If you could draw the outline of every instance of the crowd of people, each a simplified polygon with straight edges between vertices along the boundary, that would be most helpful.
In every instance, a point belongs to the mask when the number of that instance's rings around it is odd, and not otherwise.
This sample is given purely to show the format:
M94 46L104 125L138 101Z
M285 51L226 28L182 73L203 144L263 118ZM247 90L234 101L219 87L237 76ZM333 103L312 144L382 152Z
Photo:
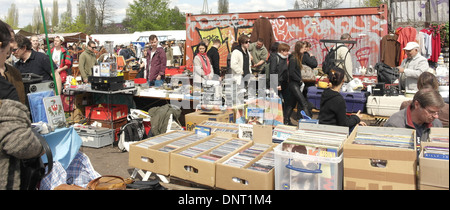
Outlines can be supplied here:
M32 73L42 76L44 80L55 80L59 94L67 77L73 74L72 67L76 62L83 82L88 82L88 77L92 75L92 68L106 59L106 48L98 48L97 42L89 41L84 47L78 42L66 49L64 37L59 36L55 37L51 51L52 56L48 56L39 44L39 40L35 35L30 38L15 33L8 24L0 20L0 128L0 184L0 189L20 189L20 171L19 160L25 158L39 157L43 152L37 140L30 131L29 111L25 105L25 92L21 73ZM293 50L288 44L276 42L271 46L265 46L262 38L251 44L248 35L241 35L234 44L227 60L227 73L231 74L238 86L247 87L248 77L266 75L266 88L276 91L282 100L284 124L291 125L290 117L297 106L297 119L300 119L300 111L304 111L306 115L313 116L312 110L315 106L307 101L306 95L307 87L312 85L304 82L302 72L308 68L315 69L318 65L317 58L310 52L311 44L305 41L296 42ZM418 50L418 43L408 43L404 49L408 57L398 68L402 74L401 81L406 86L417 91L412 101L405 105L386 122L385 126L390 126L416 129L418 138L424 139L428 136L430 127L442 127L444 122L448 127L448 104L445 104L437 89L435 76L426 72L428 68ZM321 107L318 119L320 124L338 125L352 128L358 125L366 125L361 119L361 112L349 116L346 111L346 103L340 92L344 83L351 79L352 70L348 47L344 45L337 47L337 56L345 60L345 64L334 66L327 75L331 86L324 91L321 97ZM139 54L143 56L136 58L138 53L134 47L116 46L114 52L126 60L139 59L140 69L137 77L145 78L151 87L162 85L171 51L162 47L156 35L151 35L148 43ZM220 68L220 60L219 49L222 43L218 40L211 40L211 47L209 41L203 41L198 44L194 57L193 84L201 84L210 79L223 80L223 74ZM350 34L343 34L340 40L351 40ZM28 116L16 123L12 123L11 119L17 120L17 116ZM54 63L55 79L53 76L50 62Z

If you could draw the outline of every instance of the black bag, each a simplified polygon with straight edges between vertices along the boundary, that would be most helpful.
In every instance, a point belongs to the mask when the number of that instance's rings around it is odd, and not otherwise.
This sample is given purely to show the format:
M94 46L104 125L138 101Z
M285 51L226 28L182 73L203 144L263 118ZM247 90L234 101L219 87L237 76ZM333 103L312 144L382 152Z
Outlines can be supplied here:
M336 63L337 56L336 58L336 56L337 50L341 47L345 45L339 45L341 46L331 48L328 53L325 57L323 62L322 65L322 69L323 73L324 73L328 75L331 69L337 66Z
M376 64L374 68L377 70L377 75L378 83L392 84L393 82L399 78L399 72L397 68L393 68L386 64L381 62L380 62Z
M127 188L131 189L142 190L166 190L168 189L161 185L157 179L153 180L145 181L135 181L135 182L131 184L127 184Z
M21 169L21 173L20 176L21 180L20 189L23 190L36 190L40 181L52 171L53 162L53 158L50 147L44 138L36 131L32 129L32 130L35 135L39 140L45 150L48 162L48 171L45 175L45 167L41 158L41 157L23 160L22 159L20 165Z
M119 132L119 141L118 146L120 150L124 152L126 151L126 147L124 146L124 142L130 142L139 141L143 139L147 138L147 134L145 132L145 128L143 124L143 119L141 118L137 118L139 119L132 119L126 124L122 126Z

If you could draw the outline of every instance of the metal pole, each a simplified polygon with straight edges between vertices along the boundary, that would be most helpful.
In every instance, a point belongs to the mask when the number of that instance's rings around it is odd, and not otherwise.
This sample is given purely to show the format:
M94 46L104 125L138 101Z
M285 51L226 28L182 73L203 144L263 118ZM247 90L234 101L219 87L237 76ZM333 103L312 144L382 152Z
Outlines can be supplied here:
M45 18L43 7L42 0L40 0L41 13L42 15L43 22L45 33L47 45L47 55L49 56L50 64L51 67L54 84L54 90L56 95L59 95L58 91L57 86L54 68L53 63L50 46L49 42L48 35Z

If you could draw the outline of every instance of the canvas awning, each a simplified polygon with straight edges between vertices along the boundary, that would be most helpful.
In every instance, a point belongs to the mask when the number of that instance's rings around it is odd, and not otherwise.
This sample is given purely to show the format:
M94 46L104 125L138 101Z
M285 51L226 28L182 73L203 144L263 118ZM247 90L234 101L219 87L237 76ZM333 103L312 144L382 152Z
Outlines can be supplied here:
M86 42L86 34L81 32L78 32L74 33L66 33L52 34L48 34L49 41L52 42L53 40L56 36L60 36L64 37L66 43L71 42L77 42L81 41L82 42ZM38 35L40 39L45 39L45 34L41 34L39 35Z

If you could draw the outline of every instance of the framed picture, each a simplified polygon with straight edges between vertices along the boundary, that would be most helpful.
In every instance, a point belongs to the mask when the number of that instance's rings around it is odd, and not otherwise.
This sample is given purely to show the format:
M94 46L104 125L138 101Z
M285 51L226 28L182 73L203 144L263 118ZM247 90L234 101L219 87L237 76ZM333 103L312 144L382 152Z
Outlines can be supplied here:
M43 98L43 102L48 122L49 125L55 127L61 127L65 126L66 119L62 103L61 98L60 96L53 96L51 97L47 97Z

